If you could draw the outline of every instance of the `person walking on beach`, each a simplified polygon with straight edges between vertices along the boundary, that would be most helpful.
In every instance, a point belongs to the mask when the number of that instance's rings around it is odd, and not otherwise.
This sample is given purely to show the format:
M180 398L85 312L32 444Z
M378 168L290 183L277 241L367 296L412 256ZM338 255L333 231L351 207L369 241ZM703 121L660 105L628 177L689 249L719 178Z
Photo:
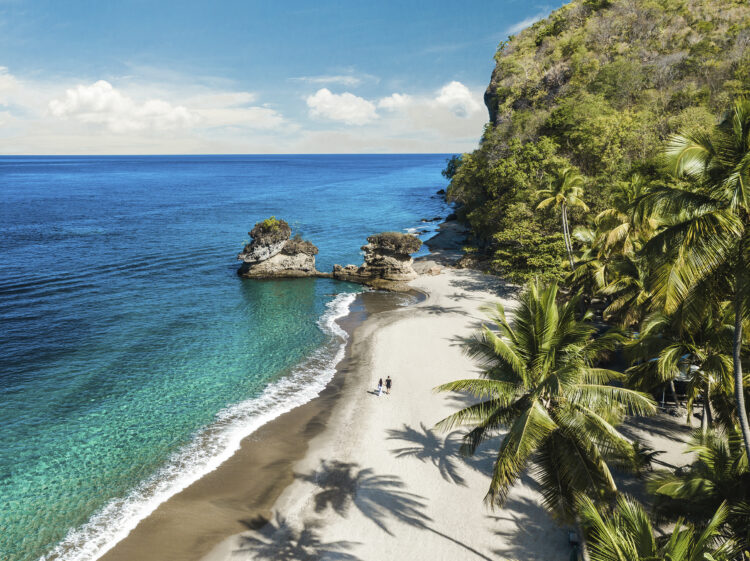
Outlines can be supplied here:
M389 394L390 394L391 389L392 385L392 381L389 375L386 379L385 386L386 384L386 393Z
M377 388L377 394L379 398L382 394L383 384L383 379L381 378L380 377Z

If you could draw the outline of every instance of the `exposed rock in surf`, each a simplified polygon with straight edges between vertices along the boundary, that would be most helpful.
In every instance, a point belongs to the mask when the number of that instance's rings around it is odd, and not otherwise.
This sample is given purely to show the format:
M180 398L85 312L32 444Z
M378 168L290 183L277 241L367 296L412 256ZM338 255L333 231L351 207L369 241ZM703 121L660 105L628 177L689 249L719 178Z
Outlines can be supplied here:
M413 280L418 276L413 267L413 260L410 255L420 249L422 242L414 235L395 232L387 232L367 237L368 244L361 248L365 253L365 261L361 266L349 265L345 267L335 265L333 271L333 278L364 284L375 288L389 290L407 290L406 282Z
M290 239L291 229L286 221L272 217L261 222L257 223L249 233L252 239L238 256L238 260L243 262L238 271L241 276L248 278L280 278L321 276L315 268L315 256L318 252L318 248L310 242L302 239L298 236Z

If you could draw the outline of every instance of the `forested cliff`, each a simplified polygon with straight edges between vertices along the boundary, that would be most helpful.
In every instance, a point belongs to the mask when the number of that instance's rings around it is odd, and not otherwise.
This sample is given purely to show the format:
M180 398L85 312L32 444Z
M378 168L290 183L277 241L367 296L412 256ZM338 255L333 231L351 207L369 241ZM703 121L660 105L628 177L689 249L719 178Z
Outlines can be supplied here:
M750 95L750 4L745 0L575 0L500 45L495 58L497 63L484 98L491 116L478 149L450 162L445 172L452 180L447 197L462 204L460 217L468 222L477 239L477 252L486 256L491 270L519 283L531 277L560 278L568 272L560 214L553 206L537 209L542 192L568 167L581 174L582 204L568 209L570 228L591 223L602 211L614 205L626 186L670 181L660 162L666 139L675 132L689 130L696 134L709 129L736 98Z

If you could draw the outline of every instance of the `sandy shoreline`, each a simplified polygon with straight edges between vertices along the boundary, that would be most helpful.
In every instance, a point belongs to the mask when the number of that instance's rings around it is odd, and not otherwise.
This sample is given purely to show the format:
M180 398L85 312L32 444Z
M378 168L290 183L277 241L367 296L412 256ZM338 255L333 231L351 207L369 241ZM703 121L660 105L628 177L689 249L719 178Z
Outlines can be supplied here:
M199 559L227 536L246 529L258 520L271 516L271 507L283 489L293 481L292 465L303 457L312 438L326 427L327 420L348 381L348 374L356 369L357 357L352 351L358 338L357 330L371 316L397 307L404 296L385 293L361 293L354 301L347 316L337 321L349 335L344 359L337 365L335 376L318 397L277 417L242 440L239 450L224 463L160 505L150 514L126 537L99 559L106 561L158 561Z
M468 462L455 456L460 437L457 432L447 435L431 430L435 423L462 404L453 396L433 393L432 388L443 382L476 374L474 365L462 352L459 338L467 336L485 319L480 307L486 302L500 300L512 308L512 295L499 279L476 272L443 268L439 275L422 275L410 284L429 296L417 305L380 314L369 319L356 334L358 373L331 414L325 429L310 441L308 453L294 465L295 478L274 504L272 521L258 531L248 530L226 538L203 561L238 559L484 559L511 558L553 561L569 558L566 533L546 516L528 482L515 488L505 509L493 511L483 504L492 460L490 446ZM395 380L392 395L377 397L373 390L378 378L389 375ZM422 271L456 256L443 248L418 266Z
M430 244L432 253L415 267L424 274L410 284L427 298L413 306L397 308L383 293L365 293L344 323L351 335L345 356L332 382L318 398L275 419L245 439L237 455L162 505L101 559L108 561L280 559L338 559L361 560L422 559L432 560L480 559L567 560L570 552L566 529L555 524L541 507L540 497L528 478L514 488L504 508L493 510L483 504L492 463L493 441L470 460L457 457L460 431L446 434L433 430L435 423L467 402L455 396L433 393L432 388L447 381L476 375L476 367L462 352L460 339L471 334L486 318L480 308L488 302L500 301L512 310L515 294L500 279L474 271L442 268L438 274L427 274L455 260L461 245L460 226L449 222ZM677 420L637 419L627 427L627 436L640 437L656 449L669 451L660 458L679 465L688 462L680 453L687 433ZM373 391L378 378L389 375L395 380L392 395L377 397Z

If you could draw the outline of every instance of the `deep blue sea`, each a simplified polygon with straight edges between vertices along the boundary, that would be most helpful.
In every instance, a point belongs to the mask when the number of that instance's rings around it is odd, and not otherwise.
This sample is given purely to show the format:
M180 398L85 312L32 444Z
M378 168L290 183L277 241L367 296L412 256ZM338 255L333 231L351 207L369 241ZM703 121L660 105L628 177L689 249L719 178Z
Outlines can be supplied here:
M419 219L447 214L446 204L434 193L447 184L441 174L447 155L298 156L0 157L0 560L95 560L156 506L231 456L244 436L285 411L314 397L331 377L347 336L333 320L346 314L358 286L325 279L258 281L239 279L236 258L255 222L275 214L319 247L318 269L328 271L334 263L360 265L366 236L379 231L424 228Z

